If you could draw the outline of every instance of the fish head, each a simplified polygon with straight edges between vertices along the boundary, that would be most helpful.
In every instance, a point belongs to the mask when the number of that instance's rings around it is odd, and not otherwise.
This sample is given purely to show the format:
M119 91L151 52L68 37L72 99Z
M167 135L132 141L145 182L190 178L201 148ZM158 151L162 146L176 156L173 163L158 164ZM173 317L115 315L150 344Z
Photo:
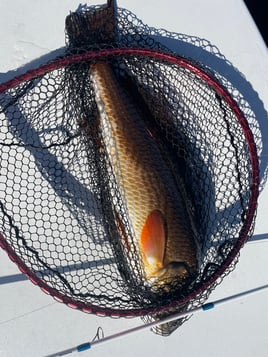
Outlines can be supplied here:
M192 274L191 270L187 263L174 261L167 264L158 271L155 275L155 284L159 286L160 287L162 286L167 288L167 290L169 286L177 285L178 287L183 285L188 282Z
M148 216L144 224L140 240L140 249L145 269L146 278L156 287L164 288L164 290L168 290L172 286L182 286L189 282L193 274L193 267L188 264L184 261L165 261L165 256L167 241L167 232L165 218L161 211L157 210L153 210Z

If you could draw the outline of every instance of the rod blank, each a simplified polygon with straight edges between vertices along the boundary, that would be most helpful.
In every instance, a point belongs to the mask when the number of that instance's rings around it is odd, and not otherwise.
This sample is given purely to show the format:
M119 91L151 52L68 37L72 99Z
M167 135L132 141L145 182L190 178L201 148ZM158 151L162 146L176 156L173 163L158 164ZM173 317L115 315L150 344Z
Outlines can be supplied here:
M186 312L177 313L169 316L160 320L151 322L147 324L140 325L120 332L103 338L95 341L85 343L75 347L70 348L60 352L46 356L47 357L51 357L62 356L70 354L74 352L82 352L90 349L94 346L106 343L126 336L155 326L164 323L170 322L177 319L186 317L186 316L194 314L201 312L205 312L223 304L229 303L242 298L248 296L255 294L268 289L268 284L246 291L221 299L217 300L214 302L210 302Z

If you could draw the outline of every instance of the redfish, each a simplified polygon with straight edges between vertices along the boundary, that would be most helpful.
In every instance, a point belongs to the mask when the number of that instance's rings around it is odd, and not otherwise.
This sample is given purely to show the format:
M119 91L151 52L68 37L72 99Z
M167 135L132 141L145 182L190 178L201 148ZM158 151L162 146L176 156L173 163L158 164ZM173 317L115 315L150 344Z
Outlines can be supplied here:
M119 190L131 230L131 234L140 258L144 273L144 279L156 294L159 290L169 293L173 285L183 287L193 279L198 268L198 254L197 233L192 206L180 174L179 160L175 153L169 156L170 148L166 150L164 141L160 134L161 130L154 130L144 111L137 107L137 102L129 94L128 90L114 73L111 63L107 60L100 60L89 65L88 73L91 79L95 94L95 99L99 115L99 127L104 146L101 144L101 150L105 150L116 186ZM71 47L77 48L115 41L116 33L116 1L108 0L107 5L79 14L71 14L66 20L66 28ZM120 220L118 226L124 242L129 239L117 212L114 213L115 220ZM158 328L166 335L170 334L177 326L167 323ZM160 313L152 316L152 318L159 319L164 315ZM132 248L126 242L125 247Z
M146 279L153 282L155 286L169 283L173 280L182 283L194 273L197 266L197 251L193 221L189 215L184 194L180 189L177 181L161 150L140 114L131 99L120 85L108 62L100 61L91 65L89 72L95 92L96 101L100 116L100 124L108 156L117 184L120 189L126 208L143 264Z

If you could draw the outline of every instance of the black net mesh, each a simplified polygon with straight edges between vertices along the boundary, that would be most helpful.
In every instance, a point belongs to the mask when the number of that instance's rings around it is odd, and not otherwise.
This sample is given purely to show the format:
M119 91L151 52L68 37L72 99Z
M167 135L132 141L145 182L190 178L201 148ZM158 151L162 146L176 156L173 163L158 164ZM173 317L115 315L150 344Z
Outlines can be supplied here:
M107 315L131 316L143 315L146 321L174 311L184 311L203 303L211 291L235 265L241 243L252 231L252 222L245 228L248 217L253 181L248 134L237 119L237 112L221 93L217 92L205 78L201 78L191 67L196 68L196 64L187 61L187 66L169 61L164 57L137 53L113 52L119 46L161 49L160 45L146 35L135 17L130 17L129 12L119 9L117 17L117 42L100 58L109 63L121 84L137 102L142 111L148 113L151 129L166 142L180 165L182 178L194 213L198 234L199 264L195 279L181 287L172 287L155 292L147 284L138 250L127 217L104 147L104 141L98 125L98 111L89 70L92 61L84 55L89 52L97 53L98 46L87 48L73 44L59 61L51 62L45 70L32 72L22 80L15 82L2 92L0 98L0 118L1 122L0 161L0 206L1 216L0 231L4 235L12 257L34 281L59 299L84 310ZM116 221L113 208L116 205L124 227ZM178 321L168 325L168 332L177 327L183 321ZM128 242L121 237L123 228L128 237ZM73 58L76 53L80 56L79 60ZM59 65L60 60L67 60Z

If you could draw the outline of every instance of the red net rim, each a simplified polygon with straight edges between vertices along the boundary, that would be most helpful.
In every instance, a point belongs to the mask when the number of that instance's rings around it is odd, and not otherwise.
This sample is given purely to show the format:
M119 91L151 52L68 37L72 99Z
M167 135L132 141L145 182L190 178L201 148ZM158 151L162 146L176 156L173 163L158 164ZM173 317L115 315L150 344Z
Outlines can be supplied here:
M182 305L194 299L213 284L220 278L232 263L249 236L253 225L257 207L257 202L259 191L259 165L257 151L253 135L246 118L236 102L225 88L211 75L186 58L157 50L133 48L113 48L109 49L103 49L92 52L88 52L80 54L72 55L57 59L49 63L40 66L39 68L30 70L24 74L18 76L0 85L0 94L24 82L52 71L78 62L95 60L99 58L106 58L114 56L131 56L131 55L147 57L185 68L204 81L220 96L226 101L233 112L243 131L248 147L250 157L252 182L250 199L246 217L237 242L228 257L221 266L210 278L210 279L199 288L187 296L174 301L168 306L156 308L122 310L118 309L104 308L91 304L77 301L63 294L57 290L51 287L35 275L7 242L3 235L0 232L0 246L6 251L10 258L18 267L34 284L39 286L44 292L50 295L55 299L73 308L103 316L123 317L130 317L159 312L175 306Z

